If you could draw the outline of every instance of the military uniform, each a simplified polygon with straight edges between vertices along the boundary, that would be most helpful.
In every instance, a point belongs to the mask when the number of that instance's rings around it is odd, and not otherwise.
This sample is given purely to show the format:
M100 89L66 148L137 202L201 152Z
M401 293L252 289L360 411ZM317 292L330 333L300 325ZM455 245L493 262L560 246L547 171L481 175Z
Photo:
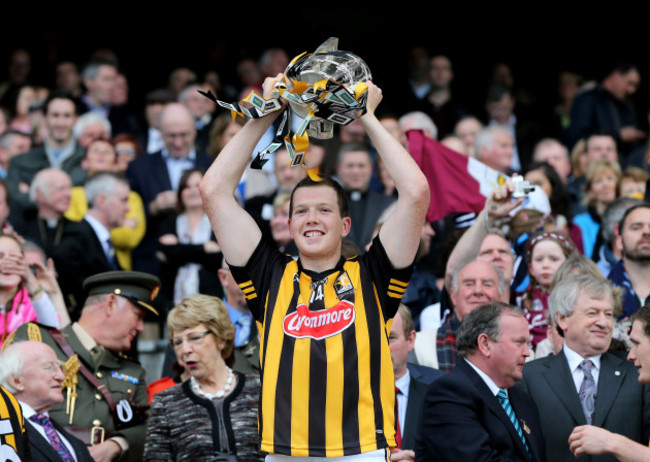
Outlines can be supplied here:
M146 432L146 420L140 419L141 421L121 430L117 430L107 403L101 393L82 374L78 373L77 395L72 424L70 424L70 417L66 412L66 400L49 411L49 416L62 426L82 427L90 429L97 420L111 437L123 437L130 447L119 459L131 462L141 460ZM85 348L74 330L80 328L79 324L64 328L61 332L79 358L93 374L110 392L115 403L132 398L136 405L148 405L145 378L145 370L137 363L118 353L102 348L101 356L94 362L92 353ZM50 334L47 327L38 325L42 341L52 347L61 361L67 361L68 357ZM25 323L16 331L14 341L23 340L41 340L29 335L28 330L34 332L34 328ZM137 421L138 417L134 411L131 421ZM128 417L128 411L121 413L123 417ZM65 388L63 398L67 398Z
M65 365L66 379L63 384L65 398L63 402L49 411L50 417L84 442L101 442L99 435L103 429L105 439L112 438L122 449L119 461L141 461L146 433L146 411L149 407L145 379L145 370L136 362L128 358L122 353L111 351L97 344L91 335L82 327L85 316L92 325L106 308L103 303L116 304L114 297L124 297L138 308L159 315L151 305L158 292L160 282L157 277L144 273L128 271L111 271L94 275L84 280L83 287L89 300L93 295L107 295L95 310L83 311L80 322L66 327L60 331L33 323L24 324L15 331L5 345L17 340L29 340L42 341L51 347L61 361L67 362L70 356L78 356L79 362ZM133 319L143 320L133 316L117 319L121 322L133 323ZM73 410L67 411L68 402L76 393ZM112 400L113 413L108 399Z

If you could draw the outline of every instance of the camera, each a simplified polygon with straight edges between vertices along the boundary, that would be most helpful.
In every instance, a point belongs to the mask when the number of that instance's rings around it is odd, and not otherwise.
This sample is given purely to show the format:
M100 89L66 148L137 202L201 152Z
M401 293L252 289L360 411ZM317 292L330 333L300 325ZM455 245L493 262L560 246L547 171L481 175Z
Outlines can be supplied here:
M535 185L525 180L520 176L516 176L511 179L514 186L512 197L516 199L527 197L531 192L535 190Z

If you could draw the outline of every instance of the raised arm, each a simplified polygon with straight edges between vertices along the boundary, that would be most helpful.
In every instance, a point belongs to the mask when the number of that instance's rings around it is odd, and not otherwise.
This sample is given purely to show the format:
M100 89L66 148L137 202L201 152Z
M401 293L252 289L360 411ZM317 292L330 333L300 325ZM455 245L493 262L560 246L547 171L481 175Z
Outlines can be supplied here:
M455 268L465 262L472 260L477 257L481 246L484 239L488 233L488 229L492 228L496 219L505 217L511 211L522 203L524 199L519 199L513 202L512 199L512 193L514 188L513 183L509 181L497 188L491 193L486 202L484 209L480 212L472 226L467 230L457 242L448 259L445 276L445 284L450 291L451 276Z
M234 193L242 175L251 158L251 154L259 140L277 117L280 111L266 117L249 121L229 143L224 147L202 179L200 186L200 192L215 235L227 262L232 265L241 266L246 264L261 239L261 232L254 220L240 205L235 198ZM268 98L277 79L267 78L264 84L264 97Z
M398 268L406 267L413 262L418 248L421 230L424 223L429 204L429 186L426 178L411 156L402 146L380 123L374 113L382 98L381 90L371 82L367 82L368 86L367 112L360 120L373 145L377 150L392 178L398 192L398 200L394 211L382 227L380 231L380 238L389 258L394 266Z

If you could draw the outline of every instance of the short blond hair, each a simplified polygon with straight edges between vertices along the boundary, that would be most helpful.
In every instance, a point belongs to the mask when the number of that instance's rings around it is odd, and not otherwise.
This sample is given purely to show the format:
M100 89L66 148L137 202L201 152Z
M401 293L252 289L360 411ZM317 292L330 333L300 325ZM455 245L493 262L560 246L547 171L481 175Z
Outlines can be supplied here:
M235 327L230 320L228 310L222 300L216 297L200 294L196 294L184 299L170 311L167 320L170 341L175 334L202 324L220 340L226 343L221 353L223 358L227 359L233 354L235 333Z

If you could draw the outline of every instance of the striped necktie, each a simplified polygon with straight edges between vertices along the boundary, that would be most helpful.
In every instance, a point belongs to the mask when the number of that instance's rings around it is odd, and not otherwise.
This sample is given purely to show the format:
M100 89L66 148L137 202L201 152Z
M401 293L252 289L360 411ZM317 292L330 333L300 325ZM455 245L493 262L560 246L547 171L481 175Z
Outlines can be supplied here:
M515 429L522 441L527 451L530 456L530 451L526 441L525 437L517 419L515 413L510 404L508 396L505 389L499 389L497 396L500 403L513 425Z

